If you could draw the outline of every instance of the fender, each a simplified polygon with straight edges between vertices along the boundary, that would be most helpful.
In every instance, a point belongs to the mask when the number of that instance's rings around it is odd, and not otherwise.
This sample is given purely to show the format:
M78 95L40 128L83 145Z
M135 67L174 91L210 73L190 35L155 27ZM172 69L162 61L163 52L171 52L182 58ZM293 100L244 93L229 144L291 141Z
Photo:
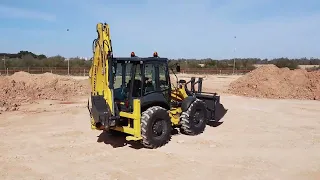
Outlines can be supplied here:
M196 97L190 96L186 98L182 101L181 107L182 111L182 112L187 111L187 110L190 106L196 99Z
M151 93L141 98L141 111L143 111L152 106L157 105L162 107L168 110L171 108L167 102L167 101L161 93Z

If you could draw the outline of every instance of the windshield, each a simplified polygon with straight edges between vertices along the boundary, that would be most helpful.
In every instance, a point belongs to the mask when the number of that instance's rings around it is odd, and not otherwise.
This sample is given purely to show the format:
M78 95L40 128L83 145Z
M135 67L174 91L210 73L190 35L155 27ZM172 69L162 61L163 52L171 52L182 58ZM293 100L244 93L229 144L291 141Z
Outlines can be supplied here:
M146 94L157 91L164 91L168 89L170 87L169 84L167 73L167 68L166 64L162 63L157 63L151 62L153 63L146 63L145 66L145 70L144 75L145 73L146 87L144 93L145 94Z
M131 74L132 64L130 63L119 62L114 64L115 73L114 80L114 87L115 99L118 100L123 100L127 98L128 98L128 90L130 87Z

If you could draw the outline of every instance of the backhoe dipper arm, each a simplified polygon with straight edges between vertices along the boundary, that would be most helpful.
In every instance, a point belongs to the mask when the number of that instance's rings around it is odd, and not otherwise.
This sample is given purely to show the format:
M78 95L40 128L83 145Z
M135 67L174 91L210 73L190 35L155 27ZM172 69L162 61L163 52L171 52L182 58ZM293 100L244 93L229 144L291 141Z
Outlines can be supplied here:
M114 115L113 89L113 70L112 66L113 56L109 25L105 23L98 23L96 27L98 36L93 42L93 59L89 74L90 81L91 85L91 100L92 104L91 115L92 121L91 119L92 124L99 122L103 126L107 126L102 122L99 121L104 121ZM100 120L104 118L105 120Z

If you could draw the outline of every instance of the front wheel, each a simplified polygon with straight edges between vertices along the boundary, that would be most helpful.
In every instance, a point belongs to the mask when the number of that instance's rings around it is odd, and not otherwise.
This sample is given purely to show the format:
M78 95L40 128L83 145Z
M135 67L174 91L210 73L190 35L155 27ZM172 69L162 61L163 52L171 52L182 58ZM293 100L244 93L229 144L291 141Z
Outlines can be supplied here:
M180 120L181 124L181 132L188 135L196 135L200 134L205 130L207 122L207 112L206 107L204 102L198 99L196 99L190 106L187 110L187 111L182 112Z
M142 113L141 120L141 129L142 143L145 147L153 149L160 147L166 144L170 141L171 137L171 132L172 128L171 123L171 119L167 110L159 106L154 106L147 109L147 110Z

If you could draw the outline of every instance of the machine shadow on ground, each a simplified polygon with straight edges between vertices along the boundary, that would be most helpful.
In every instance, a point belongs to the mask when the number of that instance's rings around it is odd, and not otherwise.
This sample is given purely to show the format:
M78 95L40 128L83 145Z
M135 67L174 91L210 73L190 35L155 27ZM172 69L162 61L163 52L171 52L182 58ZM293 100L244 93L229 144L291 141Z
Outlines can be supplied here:
M128 145L129 145L128 147L135 149L139 149L146 148L139 142L141 141L127 141L126 138L127 135L124 133L120 133L112 134L105 131L104 131L98 136L97 142L100 143L102 142L108 145L110 145L114 148L124 147ZM171 132L172 136L180 134L179 130L175 129L174 128Z
M120 133L112 134L105 131L104 131L98 136L97 142L100 143L102 142L106 144L106 145L110 145L114 148L124 147L127 146L134 149L141 149L146 148L139 142L141 141L127 141L126 138L127 135L124 133ZM209 122L207 125L211 127L217 127L224 123L222 122ZM172 136L179 135L185 135L178 130L179 129L174 128L171 132Z
M97 142L101 143L102 142L108 145L110 145L114 148L124 147L128 145L132 148L135 149L139 149L144 148L141 143L134 141L127 141L126 138L126 134L123 133L119 134L121 133L114 135L109 133L105 131L104 131L98 136Z

